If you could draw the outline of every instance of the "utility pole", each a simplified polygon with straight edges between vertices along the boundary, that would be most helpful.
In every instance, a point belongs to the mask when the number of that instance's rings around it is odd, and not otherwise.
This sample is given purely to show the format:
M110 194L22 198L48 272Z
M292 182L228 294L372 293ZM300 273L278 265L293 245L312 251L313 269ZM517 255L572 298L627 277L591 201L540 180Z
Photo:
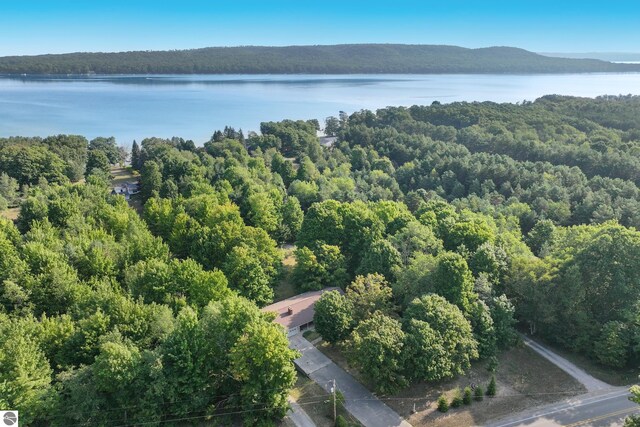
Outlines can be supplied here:
M333 399L333 413L334 423L336 422L337 418L337 414L336 395L336 382L334 378L333 381L332 391Z

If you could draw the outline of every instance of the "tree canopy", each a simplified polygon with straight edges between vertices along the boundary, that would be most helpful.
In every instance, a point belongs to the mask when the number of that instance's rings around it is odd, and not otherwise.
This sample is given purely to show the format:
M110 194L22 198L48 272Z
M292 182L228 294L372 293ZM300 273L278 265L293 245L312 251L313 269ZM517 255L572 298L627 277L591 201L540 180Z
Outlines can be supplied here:
M589 99L551 96L520 104L458 103L381 109L345 114L327 121L338 140L329 148L318 144L318 121L288 120L262 123L260 135L230 128L216 131L202 147L181 138L146 138L132 152L132 167L141 173L140 215L120 196L110 194L108 168L119 151L110 137L90 141L78 136L0 139L0 207L20 206L17 220L0 219L0 334L13 338L0 343L0 405L19 409L28 423L36 425L166 423L187 415L221 417L223 425L241 417L246 425L269 423L285 414L287 395L295 379L285 333L257 308L274 301L278 284L288 281L300 291L339 288L323 295L316 305L315 324L323 338L343 349L348 360L380 393L391 393L415 381L437 381L465 373L474 360L488 358L518 342L515 325L606 366L625 369L640 362L640 257L639 124L640 98L623 96ZM296 264L283 268L283 246L293 252ZM231 413L240 406L246 415Z

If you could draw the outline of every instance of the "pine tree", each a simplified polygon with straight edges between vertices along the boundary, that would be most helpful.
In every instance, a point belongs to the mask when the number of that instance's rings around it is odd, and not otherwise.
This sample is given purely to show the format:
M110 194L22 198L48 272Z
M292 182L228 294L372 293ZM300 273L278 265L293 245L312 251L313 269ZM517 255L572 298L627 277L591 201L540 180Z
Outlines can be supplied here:
M141 161L140 150L139 146L135 140L134 140L132 145L131 154L131 165L134 170L140 170L141 168Z
M474 392L474 399L477 401L481 401L483 400L484 392L481 386L477 386Z
M445 395L443 393L439 398L437 402L438 406L438 411L445 413L449 410L449 404L447 399Z
M463 397L463 403L466 405L468 405L472 403L473 393L470 387L466 386L468 387L465 387Z
M460 389L456 388L454 392L454 395L450 405L452 408L456 408L462 406L463 402L463 400Z
M494 375L492 375L488 386L487 388L486 395L489 396L495 396L497 391L497 389L496 380Z

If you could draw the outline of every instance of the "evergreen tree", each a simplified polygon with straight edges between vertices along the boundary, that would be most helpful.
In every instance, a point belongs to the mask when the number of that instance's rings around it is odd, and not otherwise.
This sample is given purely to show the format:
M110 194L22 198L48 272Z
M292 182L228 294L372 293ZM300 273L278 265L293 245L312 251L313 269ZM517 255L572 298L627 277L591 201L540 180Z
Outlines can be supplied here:
M132 145L131 152L131 165L134 170L136 170L140 171L142 167L142 162L140 148L137 142L134 140Z
M481 386L477 386L474 391L474 399L477 401L481 401L483 400L484 392L482 387Z
M443 394L438 398L437 403L437 407L439 412L446 413L449 409L449 405L447 397Z
M496 395L497 391L497 387L496 382L495 375L492 375L486 391L487 396L491 396L492 397Z
M468 405L472 403L472 399L473 393L471 388L467 386L467 387L464 388L463 397L463 403L466 405Z
M461 392L459 388L456 388L454 391L450 407L455 408L462 406L463 402L463 397Z

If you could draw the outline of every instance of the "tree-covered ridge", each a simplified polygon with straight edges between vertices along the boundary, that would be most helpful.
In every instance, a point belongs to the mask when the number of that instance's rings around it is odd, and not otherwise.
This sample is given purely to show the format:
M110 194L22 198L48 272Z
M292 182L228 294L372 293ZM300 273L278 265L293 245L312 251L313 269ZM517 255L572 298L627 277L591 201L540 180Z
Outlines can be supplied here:
M268 47L262 46L216 47L187 50L157 51L142 51L111 53L75 53L51 55L0 57L0 73L7 74L165 74L296 74L301 73L314 74L401 73L416 74L449 73L556 73L638 71L640 67L632 64L617 64L598 60L557 58L547 57L521 49L506 47L494 47L475 49L440 45L358 44L343 45Z

